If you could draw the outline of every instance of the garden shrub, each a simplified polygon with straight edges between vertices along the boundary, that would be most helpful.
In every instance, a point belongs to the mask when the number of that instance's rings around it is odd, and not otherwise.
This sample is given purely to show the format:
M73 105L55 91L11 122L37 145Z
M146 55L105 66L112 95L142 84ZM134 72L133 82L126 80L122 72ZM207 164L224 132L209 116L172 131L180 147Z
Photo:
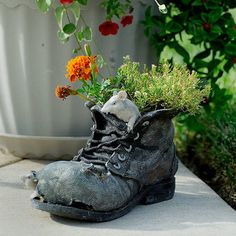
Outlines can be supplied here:
M224 112L219 114L214 108L208 113L204 111L199 115L197 124L198 131L196 132L191 131L184 125L180 123L183 117L179 117L176 123L177 129L177 134L176 141L179 155L184 162L194 170L202 178L232 206L236 209L236 104L227 103L228 105Z

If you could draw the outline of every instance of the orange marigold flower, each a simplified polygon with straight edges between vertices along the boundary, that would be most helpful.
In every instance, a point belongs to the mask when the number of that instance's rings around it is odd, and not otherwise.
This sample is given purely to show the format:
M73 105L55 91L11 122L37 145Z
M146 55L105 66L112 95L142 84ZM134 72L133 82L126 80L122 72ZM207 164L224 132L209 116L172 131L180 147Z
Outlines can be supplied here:
M70 60L67 65L67 73L66 77L71 81L69 82L75 82L77 79L82 80L90 80L92 76L92 71L94 66L91 65L95 65L96 61L96 56L79 56ZM98 72L98 68L96 65L94 69L96 73Z
M74 90L72 90L70 86L57 86L55 90L55 93L56 97L57 97L61 99L65 100L66 98L67 97L71 95L75 95L78 93Z

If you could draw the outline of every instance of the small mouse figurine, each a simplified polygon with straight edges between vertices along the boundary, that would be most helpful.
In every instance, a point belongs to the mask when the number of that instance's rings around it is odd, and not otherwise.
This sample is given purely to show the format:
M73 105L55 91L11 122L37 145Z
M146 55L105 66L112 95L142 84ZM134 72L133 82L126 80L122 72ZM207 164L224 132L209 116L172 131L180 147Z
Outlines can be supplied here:
M113 95L104 105L101 110L104 113L109 113L114 115L121 120L127 123L127 131L130 132L133 128L134 125L136 121L141 115L138 108L132 101L127 98L127 94L126 91L121 91L117 93L113 93Z

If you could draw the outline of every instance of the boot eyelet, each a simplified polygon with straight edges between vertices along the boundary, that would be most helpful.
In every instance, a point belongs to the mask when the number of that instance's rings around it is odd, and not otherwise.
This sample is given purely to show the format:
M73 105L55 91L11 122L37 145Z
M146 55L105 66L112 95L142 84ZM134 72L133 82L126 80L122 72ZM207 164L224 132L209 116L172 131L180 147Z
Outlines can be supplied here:
M96 130L96 126L94 124L91 128L91 130L92 132Z
M118 154L118 159L121 161L125 161L126 159L126 157L124 155L122 158L122 156Z
M117 164L113 165L115 169L119 170L121 167L122 166L118 163L115 163Z
M129 148L125 148L125 149L127 152L131 152L132 148L132 146L131 144Z
M142 126L147 126L151 123L148 121L147 121L143 123Z
M140 136L140 134L138 132L137 135L134 139L135 142Z

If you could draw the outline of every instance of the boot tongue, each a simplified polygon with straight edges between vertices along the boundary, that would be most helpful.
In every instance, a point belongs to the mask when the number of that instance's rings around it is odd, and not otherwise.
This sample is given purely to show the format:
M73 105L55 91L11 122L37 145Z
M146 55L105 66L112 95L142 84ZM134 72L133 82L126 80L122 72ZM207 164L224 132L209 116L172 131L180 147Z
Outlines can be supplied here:
M120 120L114 116L109 114L105 114L101 112L101 108L97 105L90 108L92 114L92 118L94 123L92 130L93 131L90 139L87 144L86 148L82 149L78 155L73 160L81 160L88 163L93 163L95 166L100 165L105 166L105 164L109 159L110 155L121 145L117 141L123 137L127 132L127 127L126 123Z
M94 122L94 129L106 131L115 131L124 135L127 130L127 126L125 122L110 114L106 114L102 112L100 107L96 105L97 106L94 106L90 109L92 114L92 118Z
M92 117L94 124L92 130L91 138L88 140L87 145L85 149L87 153L93 154L93 155L98 152L101 153L103 150L102 146L108 146L112 148L116 147L117 145L116 141L127 134L127 127L126 123L120 120L114 116L109 114L105 114L101 112L101 108L97 105L96 105L90 108Z

